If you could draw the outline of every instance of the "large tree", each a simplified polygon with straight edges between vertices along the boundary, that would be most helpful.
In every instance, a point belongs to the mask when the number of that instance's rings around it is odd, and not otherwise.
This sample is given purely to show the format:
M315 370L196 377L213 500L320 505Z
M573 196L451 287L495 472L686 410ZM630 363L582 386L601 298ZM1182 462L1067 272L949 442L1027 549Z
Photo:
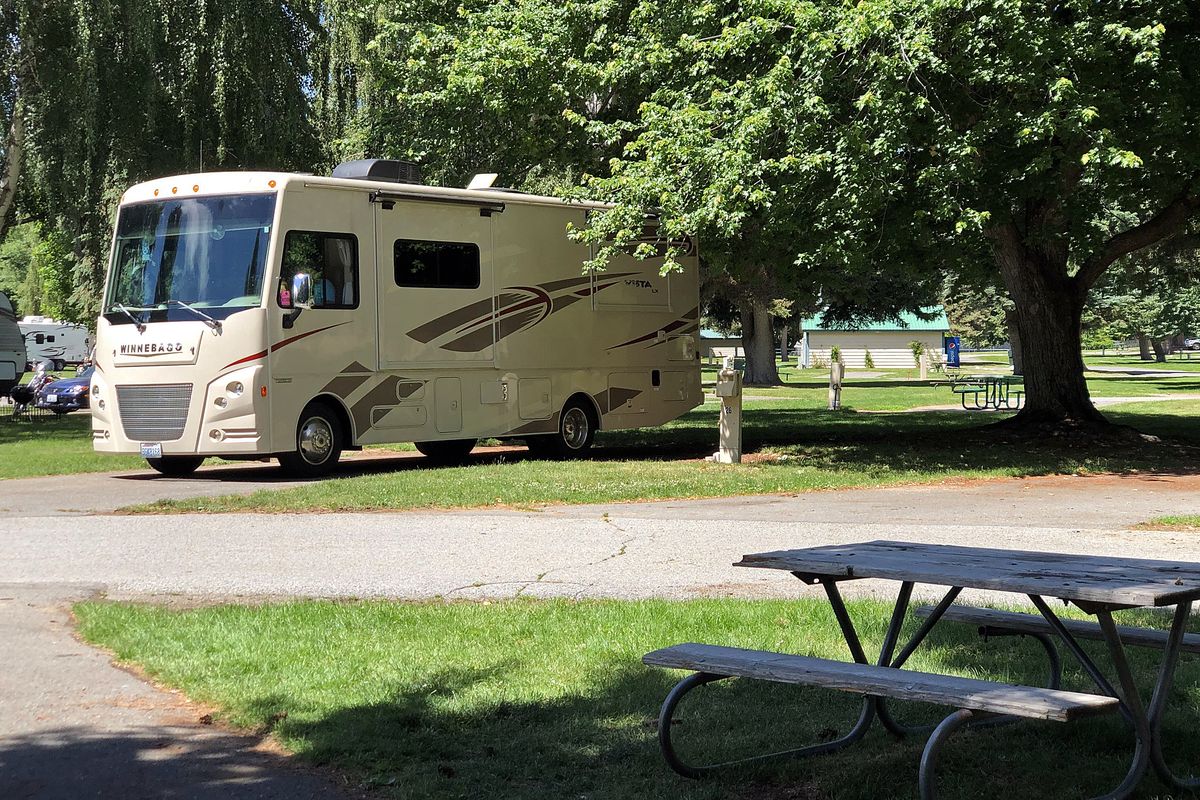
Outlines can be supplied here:
M1200 205L1200 63L1195 59L1200 21L1194 2L1013 2L1009 0L869 0L820 3L730 2L703 5L696 12L699 31L670 45L680 79L660 89L641 111L639 136L603 187L622 207L595 222L593 241L618 240L634 231L634 210L652 202L662 206L667 227L681 233L707 229L733 244L769 234L790 242L793 272L824 271L823 294L832 301L834 316L915 303L941 272L987 257L1015 304L1015 323L1023 348L1027 403L1017 421L1030 424L1099 426L1105 423L1089 400L1080 352L1080 319L1088 291L1116 259L1178 232Z

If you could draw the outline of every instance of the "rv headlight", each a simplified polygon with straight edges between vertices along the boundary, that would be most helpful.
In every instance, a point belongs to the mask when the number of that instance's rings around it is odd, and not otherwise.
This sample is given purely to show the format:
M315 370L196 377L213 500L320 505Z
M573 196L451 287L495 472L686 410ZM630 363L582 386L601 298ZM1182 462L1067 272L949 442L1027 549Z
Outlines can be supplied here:
M220 408L226 408L228 405L228 400L224 397L217 397L214 402L215 405Z
M244 385L239 381L233 381L228 384L226 388L229 395L234 398L241 396L244 391Z

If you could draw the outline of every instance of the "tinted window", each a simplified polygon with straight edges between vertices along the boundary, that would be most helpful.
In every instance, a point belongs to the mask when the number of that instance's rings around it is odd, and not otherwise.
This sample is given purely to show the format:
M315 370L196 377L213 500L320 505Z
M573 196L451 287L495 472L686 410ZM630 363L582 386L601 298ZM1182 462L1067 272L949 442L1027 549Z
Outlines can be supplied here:
M454 288L477 289L480 284L480 247L472 243L440 242L412 240L396 240L394 247L395 280L397 285L403 287Z
M358 304L357 290L358 264L357 239L353 235L316 232L291 231L286 235L282 264L282 275L286 286L296 274L306 273L312 278L314 308L355 308Z

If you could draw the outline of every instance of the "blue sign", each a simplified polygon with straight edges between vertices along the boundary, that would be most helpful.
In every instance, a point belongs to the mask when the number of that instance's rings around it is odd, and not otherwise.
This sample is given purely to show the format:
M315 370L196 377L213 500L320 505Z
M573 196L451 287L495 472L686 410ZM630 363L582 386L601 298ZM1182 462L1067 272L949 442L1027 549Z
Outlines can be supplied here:
M944 347L946 355L946 364L950 367L960 367L960 337L954 336L946 336L944 339Z

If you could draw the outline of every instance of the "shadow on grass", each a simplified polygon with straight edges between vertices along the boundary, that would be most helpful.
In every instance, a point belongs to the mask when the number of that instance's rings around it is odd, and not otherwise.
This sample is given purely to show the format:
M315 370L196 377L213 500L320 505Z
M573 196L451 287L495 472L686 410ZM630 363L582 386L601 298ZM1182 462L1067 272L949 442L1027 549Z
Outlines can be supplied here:
M660 703L678 676L630 664L597 675L587 692L544 701L502 700L479 707L469 701L478 686L519 679L519 663L500 670L445 670L384 692L387 701L349 706L318 716L305 715L297 700L274 692L252 701L248 706L309 762L342 770L386 796L433 798L591 798L673 797L682 800L786 800L916 798L916 771L924 737L899 742L875 729L864 742L838 754L725 771L704 782L684 779L669 771L657 750L655 717ZM1131 735L1115 717L1069 724L1029 722L965 732L955 737L945 752L940 797L961 800L984 797L1065 798L1090 797L1118 784L1132 752ZM684 758L697 762L735 758L830 739L845 732L856 715L858 700L840 693L747 681L726 681L693 692L680 710L677 737ZM1010 639L982 643L967 629L938 629L926 646L941 668L1039 684L1044 675L1040 649L1032 642ZM1173 715L1166 730L1176 759L1198 719L1194 706ZM908 722L937 721L950 710L898 703L894 710ZM1153 676L1153 657L1134 659L1140 676ZM1080 674L1069 670L1068 686L1088 689ZM1179 680L1195 681L1196 668L1185 664ZM10 753L10 757L40 757L37 752Z

